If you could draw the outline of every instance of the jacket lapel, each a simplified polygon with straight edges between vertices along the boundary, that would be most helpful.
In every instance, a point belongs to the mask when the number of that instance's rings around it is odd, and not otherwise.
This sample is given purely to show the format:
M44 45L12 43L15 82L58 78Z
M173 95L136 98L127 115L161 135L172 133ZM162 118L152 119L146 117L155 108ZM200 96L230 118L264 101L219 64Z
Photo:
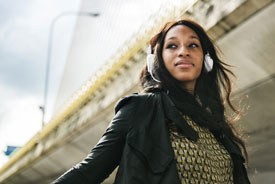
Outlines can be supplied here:
M162 104L161 98L159 94L155 95L142 97L146 99L140 100L139 106L136 111L134 121L131 130L128 135L128 144L132 147L142 155L148 164L153 173L159 173L164 172L172 161L174 157L170 142L169 135L166 127L164 113L161 102Z

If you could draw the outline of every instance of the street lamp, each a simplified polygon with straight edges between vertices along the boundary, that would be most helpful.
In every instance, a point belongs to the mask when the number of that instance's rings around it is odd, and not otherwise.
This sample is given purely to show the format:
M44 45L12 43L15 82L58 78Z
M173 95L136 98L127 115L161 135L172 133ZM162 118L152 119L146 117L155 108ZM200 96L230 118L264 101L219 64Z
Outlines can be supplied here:
M42 127L44 126L45 122L45 116L47 103L48 93L49 75L50 66L51 54L53 38L53 33L55 24L61 17L73 15L74 16L84 16L95 17L99 16L99 13L83 12L63 12L55 17L52 21L50 27L49 35L48 40L48 48L47 57L46 70L45 77L44 96L44 100L43 105L39 107L41 109L42 113Z

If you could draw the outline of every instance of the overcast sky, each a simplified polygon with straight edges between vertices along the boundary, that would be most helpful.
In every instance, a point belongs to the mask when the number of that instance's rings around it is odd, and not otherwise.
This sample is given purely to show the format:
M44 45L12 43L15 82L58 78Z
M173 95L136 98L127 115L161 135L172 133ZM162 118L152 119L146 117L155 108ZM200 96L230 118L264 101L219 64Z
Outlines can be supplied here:
M38 107L43 104L43 99L46 62L47 58L48 37L49 33L50 25L54 17L63 12L70 11L77 11L80 5L81 0L8 0L10 1L0 0L0 102L0 166L3 161L3 151L7 145L22 145L36 133L41 127L42 114ZM50 81L50 96L54 96L59 83L68 49L73 28L75 21L75 17L70 16L60 18L56 23L54 33L52 59L54 57L55 67L51 68L51 76L53 80Z

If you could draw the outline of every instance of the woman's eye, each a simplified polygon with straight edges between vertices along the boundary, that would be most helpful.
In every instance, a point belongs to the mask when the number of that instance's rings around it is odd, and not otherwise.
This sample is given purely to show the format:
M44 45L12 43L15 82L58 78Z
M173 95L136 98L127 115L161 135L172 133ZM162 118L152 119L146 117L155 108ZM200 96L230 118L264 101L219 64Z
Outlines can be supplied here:
M166 48L176 48L178 47L174 44L170 44L166 46L168 47Z
M194 48L199 47L198 44L194 43L192 43L188 46L191 48Z

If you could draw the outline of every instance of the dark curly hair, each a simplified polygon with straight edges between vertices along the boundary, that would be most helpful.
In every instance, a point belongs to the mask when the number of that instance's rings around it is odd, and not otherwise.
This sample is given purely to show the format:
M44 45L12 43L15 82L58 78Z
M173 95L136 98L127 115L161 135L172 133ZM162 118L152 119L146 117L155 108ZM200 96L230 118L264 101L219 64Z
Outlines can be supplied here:
M190 28L198 35L204 54L209 53L214 62L212 71L208 73L202 72L197 80L195 88L195 95L198 96L203 106L209 108L217 121L212 121L204 122L203 124L199 123L201 125L207 127L211 130L216 131L223 131L243 152L243 153L247 159L247 153L244 142L240 137L238 133L232 124L234 120L229 120L229 118L225 116L225 108L224 101L228 104L229 108L235 113L236 117L240 117L240 112L232 105L230 97L232 90L231 79L230 81L229 75L235 77L232 71L228 68L231 66L221 61L217 55L216 48L213 43L204 30L199 24L191 20L182 20L173 22L169 22L165 24L159 33L152 37L150 44L152 52L155 56L154 66L152 72L155 78L162 82L155 81L147 70L147 65L145 65L140 74L140 83L143 92L153 92L155 91L172 89L186 95L186 99L191 98L191 94L183 90L179 91L180 86L178 81L169 73L164 64L162 57L162 53L165 37L168 31L173 27L179 25L184 25ZM190 115L195 122L203 122L198 118L202 116L202 111L195 110L198 108L193 107L191 103L186 103L187 115Z

